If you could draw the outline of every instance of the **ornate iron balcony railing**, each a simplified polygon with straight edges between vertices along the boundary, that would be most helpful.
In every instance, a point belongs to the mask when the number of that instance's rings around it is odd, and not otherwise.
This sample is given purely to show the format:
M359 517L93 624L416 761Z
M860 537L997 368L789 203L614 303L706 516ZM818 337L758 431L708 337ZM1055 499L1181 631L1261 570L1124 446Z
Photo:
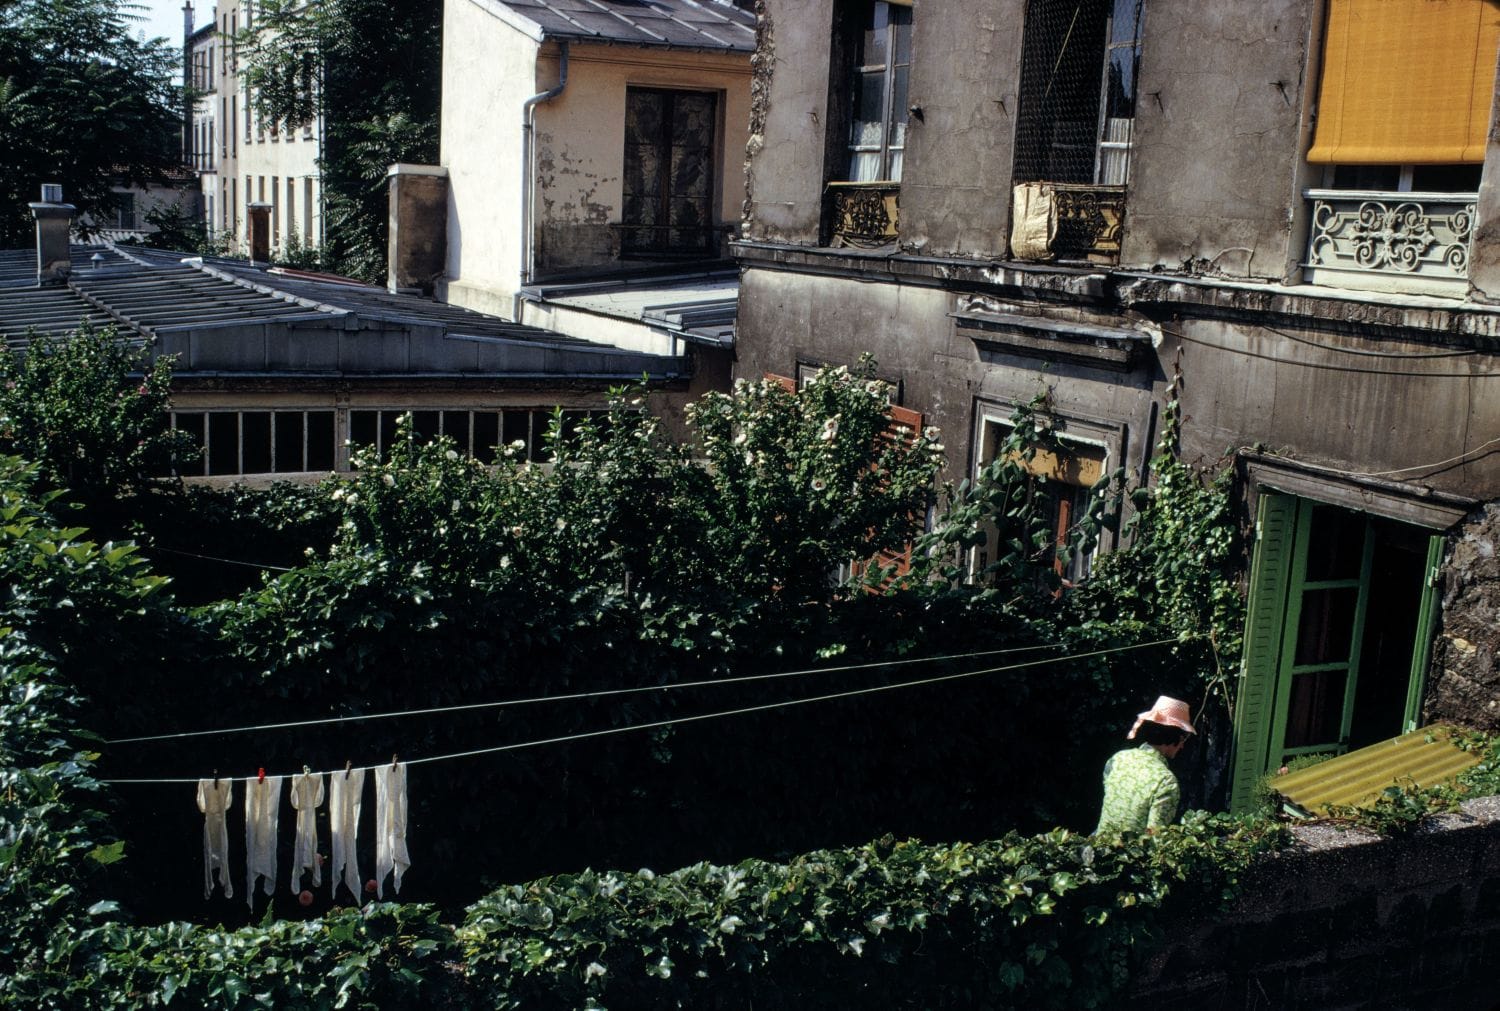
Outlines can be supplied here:
M1477 195L1456 193L1308 190L1303 194L1310 204L1311 218L1304 278L1308 283L1360 289L1460 295L1467 293L1470 246Z
M1029 225L1035 232L1025 244L1018 240L1013 229L1012 253L1019 259L1081 261L1109 265L1118 263L1125 215L1125 186L1117 185L1039 182L1024 184L1016 189L1030 189L1042 203L1031 208L1034 217ZM1013 218L1021 212L1013 202Z
M888 181L868 183L832 182L827 185L825 211L831 245L873 248L897 242L899 218L899 183Z

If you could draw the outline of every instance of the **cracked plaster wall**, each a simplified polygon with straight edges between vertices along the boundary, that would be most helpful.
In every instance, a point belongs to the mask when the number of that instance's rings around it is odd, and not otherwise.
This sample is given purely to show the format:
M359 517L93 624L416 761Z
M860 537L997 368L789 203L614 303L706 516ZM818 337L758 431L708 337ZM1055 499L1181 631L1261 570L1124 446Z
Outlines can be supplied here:
M1144 5L1143 42L1121 268L1147 269L1158 266L1243 277L1283 278L1301 258L1304 233L1299 193L1309 182L1303 160L1306 87L1319 5L1299 0L1266 0L1254 4L1202 3L1197 0L1152 0Z
M909 102L922 111L909 117L900 205L901 246L923 254L1004 258L1008 241L1011 179L1024 4L1021 0L949 0L945 3L918 5L913 20L913 56Z
M761 0L756 5L758 33L762 46L754 60L750 134L745 149L747 188L741 232L747 239L805 245L818 244L825 169L826 131L834 0Z
M1470 515L1452 538L1443 569L1442 623L1434 648L1424 711L1425 722L1453 722L1478 729L1500 731L1500 606L1500 502L1491 502Z

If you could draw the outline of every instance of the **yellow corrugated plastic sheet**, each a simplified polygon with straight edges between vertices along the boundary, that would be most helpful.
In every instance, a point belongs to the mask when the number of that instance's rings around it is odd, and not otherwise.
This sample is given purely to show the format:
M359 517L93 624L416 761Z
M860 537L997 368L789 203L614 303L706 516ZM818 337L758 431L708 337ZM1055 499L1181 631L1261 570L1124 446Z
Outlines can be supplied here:
M1497 50L1500 45L1500 4L1493 0L1329 0L1315 139L1307 160L1314 163L1353 164L1443 164L1482 163L1495 87Z
M1443 727L1429 727L1416 730L1393 739L1375 744L1286 775L1271 777L1271 788L1298 808L1309 813L1323 813L1330 806L1363 806L1374 800L1386 788L1395 785L1427 787L1453 781L1457 774L1480 763L1479 755L1459 749L1449 738L1449 731Z

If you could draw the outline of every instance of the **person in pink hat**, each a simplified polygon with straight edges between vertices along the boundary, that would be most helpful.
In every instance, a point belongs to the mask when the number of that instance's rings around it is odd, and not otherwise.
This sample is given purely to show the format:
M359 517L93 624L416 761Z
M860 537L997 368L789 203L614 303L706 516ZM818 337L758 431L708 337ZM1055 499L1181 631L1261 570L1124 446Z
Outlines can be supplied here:
M1109 759L1104 770L1104 799L1096 835L1120 832L1143 832L1170 824L1175 819L1180 800L1179 784L1169 765L1196 732L1187 702L1161 695L1150 710L1139 714L1126 739L1140 741L1137 746L1120 750Z

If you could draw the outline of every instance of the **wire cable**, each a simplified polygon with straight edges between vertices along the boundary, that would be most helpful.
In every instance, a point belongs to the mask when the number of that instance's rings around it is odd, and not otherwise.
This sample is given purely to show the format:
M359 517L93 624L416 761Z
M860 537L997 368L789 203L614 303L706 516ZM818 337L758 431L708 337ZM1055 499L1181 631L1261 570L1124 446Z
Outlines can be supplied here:
M1282 357L1241 347L1233 347L1191 336L1163 325L1161 330L1189 343L1227 353L1310 369L1346 373L1441 379L1500 379L1500 372L1430 372L1389 369L1361 368Z
M145 544L141 546L142 553L161 552L196 559L283 573L295 571L291 568L262 563L238 560L206 555L153 544Z
M1121 647L1113 647L1065 657L1045 659L890 684L695 715L553 737L406 760L407 765L426 764L519 750L546 745L597 738L782 708L945 682L960 679L1063 662L1187 641L1179 636ZM199 778L102 778L102 784L196 784ZM257 776L217 777L232 782L249 782ZM324 771L317 775L334 775L354 769ZM367 771L385 763L360 768Z
M724 685L808 675L975 658L1048 649L1061 649L1066 644L1056 643L968 653L885 661L724 678L546 696L369 714L359 714L229 728L203 730L103 740L104 744L115 745L264 731L438 714L587 699L684 688Z

